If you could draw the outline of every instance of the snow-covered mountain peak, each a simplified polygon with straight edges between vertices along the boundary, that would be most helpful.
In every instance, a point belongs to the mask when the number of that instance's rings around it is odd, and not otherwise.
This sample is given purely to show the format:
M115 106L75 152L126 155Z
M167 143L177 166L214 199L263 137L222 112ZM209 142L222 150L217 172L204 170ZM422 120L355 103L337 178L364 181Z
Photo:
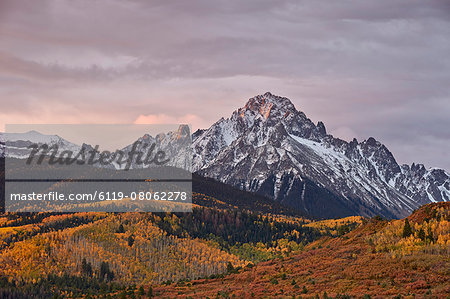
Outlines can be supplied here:
M302 112L297 110L289 99L266 93L249 99L245 106L234 111L230 118L221 118L208 129L200 130L193 134L193 169L201 174L244 189L261 193L318 216L341 216L350 214L371 215L380 214L389 217L398 217L405 216L420 205L432 201L449 200L450 180L448 172L436 170L427 170L422 166L399 166L391 152L383 144L372 137L359 143L355 138L350 143L327 134L325 126L320 120L316 125Z
M30 146L34 144L45 144L49 146L54 146L55 144L58 148L58 151L68 150L72 152L80 152L81 147L64 139L57 135L47 135L33 130L23 133L4 133L0 132L0 140L4 149L1 150L3 154L1 156L5 156L22 159L28 157L31 151Z
M186 138L190 138L191 135L190 128L188 125L180 125L177 131L177 135L176 137L177 139Z
M269 92L264 93L266 94L256 96L248 100L244 107L240 108L237 112L240 116L244 118L250 115L253 116L261 116L265 120L272 118L276 118L285 117L291 112L296 111L296 110L292 102L287 98L274 95Z
M0 139L4 141L28 141L33 143L44 144L52 144L56 143L62 139L62 138L56 135L48 135L40 133L34 130L23 133L0 133Z

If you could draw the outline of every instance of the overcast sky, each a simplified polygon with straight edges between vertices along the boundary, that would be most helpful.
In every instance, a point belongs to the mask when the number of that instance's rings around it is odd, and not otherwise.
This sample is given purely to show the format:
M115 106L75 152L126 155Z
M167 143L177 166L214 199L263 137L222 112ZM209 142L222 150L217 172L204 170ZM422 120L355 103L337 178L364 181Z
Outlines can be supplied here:
M0 131L8 123L108 123L189 122L196 128L208 127L222 116L227 117L251 97L268 91L288 98L314 121L322 120L330 133L347 140L356 137L360 141L372 136L386 144L400 163L422 162L428 167L450 168L450 0L296 1L201 1L49 0L0 0Z

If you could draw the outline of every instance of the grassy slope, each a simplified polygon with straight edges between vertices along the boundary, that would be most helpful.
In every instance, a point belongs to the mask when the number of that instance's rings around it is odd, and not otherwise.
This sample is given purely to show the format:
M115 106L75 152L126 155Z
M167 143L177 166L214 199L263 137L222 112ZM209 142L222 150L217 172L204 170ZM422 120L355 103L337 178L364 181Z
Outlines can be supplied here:
M390 221L374 219L341 238L324 238L309 245L300 254L284 259L260 263L253 268L243 270L236 274L231 274L222 279L202 280L192 281L190 286L171 285L154 289L160 296L173 296L214 297L218 295L225 296L249 297L253 295L258 298L277 296L282 297L323 295L324 290L330 297L345 293L357 297L367 294L373 297L384 297L397 295L423 297L431 297L446 298L450 292L450 264L448 234L448 224L446 230L440 233L446 234L447 243L443 245L422 243L410 253L402 254L401 249L378 252L371 240L382 232L389 230L392 225L404 224L403 220ZM422 224L436 217L436 208L444 212L444 217L439 218L441 222L448 221L449 203L441 203L423 207L408 218L412 224Z

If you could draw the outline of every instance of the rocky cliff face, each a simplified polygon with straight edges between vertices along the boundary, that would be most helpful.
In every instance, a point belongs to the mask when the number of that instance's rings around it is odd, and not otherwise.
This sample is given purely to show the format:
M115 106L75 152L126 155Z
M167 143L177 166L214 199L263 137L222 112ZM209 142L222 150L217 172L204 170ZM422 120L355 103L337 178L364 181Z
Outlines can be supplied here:
M356 214L370 216L378 214L388 217L403 217L422 204L437 201L448 201L450 196L450 175L442 169L425 169L423 165L399 166L393 155L384 145L372 137L360 143L355 139L349 143L327 134L325 126L321 121L316 125L302 112L297 110L289 99L267 93L250 99L245 106L233 112L230 118L222 118L208 129L195 132L193 136L193 170L200 174L240 188L269 196L285 204L304 210L313 215L324 217L335 217Z

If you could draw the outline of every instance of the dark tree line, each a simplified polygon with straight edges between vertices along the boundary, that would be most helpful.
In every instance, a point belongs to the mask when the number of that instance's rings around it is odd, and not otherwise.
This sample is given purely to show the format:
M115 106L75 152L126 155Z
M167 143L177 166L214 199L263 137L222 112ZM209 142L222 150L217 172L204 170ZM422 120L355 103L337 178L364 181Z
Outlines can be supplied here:
M204 208L194 208L192 213L175 213L176 219L175 221L171 214L148 214L149 220L153 222L169 234L179 237L185 237L187 235L193 238L211 239L217 241L223 248L227 249L238 243L254 243L261 242L267 244L283 238L291 241L307 243L312 241L322 236L319 230L299 224L277 221L272 217L244 211L230 210L220 210ZM295 229L300 234L293 233ZM154 216L159 216L159 220Z

